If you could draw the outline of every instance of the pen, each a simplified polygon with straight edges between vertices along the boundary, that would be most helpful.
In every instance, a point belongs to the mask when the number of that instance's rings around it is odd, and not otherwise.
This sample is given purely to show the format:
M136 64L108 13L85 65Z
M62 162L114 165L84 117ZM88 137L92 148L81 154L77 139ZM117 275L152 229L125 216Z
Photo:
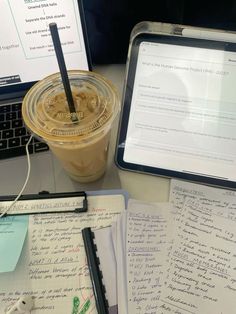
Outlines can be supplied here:
M187 37L203 39L214 40L219 41L232 42L236 43L236 34L225 32L210 31L206 30L202 30L187 28L183 28L182 31L182 36Z

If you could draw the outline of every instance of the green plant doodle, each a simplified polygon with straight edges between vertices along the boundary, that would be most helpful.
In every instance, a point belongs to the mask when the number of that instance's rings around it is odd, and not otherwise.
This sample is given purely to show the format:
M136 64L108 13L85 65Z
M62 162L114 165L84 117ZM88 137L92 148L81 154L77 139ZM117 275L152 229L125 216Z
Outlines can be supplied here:
M80 314L85 314L88 310L90 306L91 303L89 299L88 299L83 306L79 313Z
M73 300L73 305L72 314L78 314L80 303L80 301L78 297L74 297Z

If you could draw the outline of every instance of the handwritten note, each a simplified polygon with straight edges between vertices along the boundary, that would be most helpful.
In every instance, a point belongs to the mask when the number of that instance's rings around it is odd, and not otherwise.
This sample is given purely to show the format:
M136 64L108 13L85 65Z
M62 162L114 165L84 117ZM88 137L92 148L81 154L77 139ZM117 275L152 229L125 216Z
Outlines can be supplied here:
M117 272L117 287L118 287L117 291L118 309L118 313L124 313L124 314L128 313L127 294L127 283L126 265L127 263L125 246L126 248L126 215L124 212L118 219L116 225L116 250Z
M65 209L69 210L73 210L76 208L80 208L84 205L83 204L84 197L79 196L79 197L62 198L46 199L42 199L41 198L40 203L38 199L27 200L27 202L22 202L16 203L9 213L29 212L31 213L34 212L40 212L57 211L59 212L64 210ZM4 202L0 203L0 210L3 211L13 202L7 201Z
M27 232L28 226L28 216L23 216L21 217L6 217L0 219L0 273L5 272L9 272L14 270L16 266L21 253Z
M96 228L104 227L111 224L114 219L125 207L123 195L108 195L106 196L91 196L88 198L89 206L89 212L81 214L64 214L42 215L30 215L28 236L23 253L16 270L14 273L0 275L0 313L4 312L7 306L15 302L20 295L24 294L28 294L35 297L35 314L42 313L72 313L76 308L78 313L96 313L95 304L86 259L81 232L82 228L88 226ZM69 205L78 206L75 198L63 199ZM54 205L57 206L58 199Z
M165 287L162 290L160 308L159 313L175 313L184 314L188 313L197 314L204 313L213 314L228 314L232 313L232 305L234 304L236 295L236 253L235 249L236 239L236 209L235 192L190 184L174 182L171 192L171 198L177 209L178 213L176 217L177 225L174 244L171 252Z
M183 207L186 197L191 197L189 198L195 199L198 197L203 197L207 200L208 199L217 201L218 200L228 202L234 202L234 201L236 197L236 191L229 190L207 186L192 183L178 180L171 179L171 183L169 199L169 200L174 206L177 212Z
M168 262L168 254L171 244L172 219L168 210L164 210L163 205L159 209L157 205L152 205L153 209L148 209L146 204L146 208L138 211L133 210L127 212L127 240L126 244L127 256L127 273L128 295L128 313L146 314L157 313L161 289L164 283L165 273L165 266ZM137 207L143 206L136 204Z

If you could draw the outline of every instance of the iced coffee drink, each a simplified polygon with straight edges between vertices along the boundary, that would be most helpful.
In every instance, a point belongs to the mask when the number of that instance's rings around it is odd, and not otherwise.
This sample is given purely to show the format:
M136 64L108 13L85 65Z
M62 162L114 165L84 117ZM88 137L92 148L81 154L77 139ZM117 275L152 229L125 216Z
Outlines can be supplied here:
M71 114L68 107L67 101L59 73L50 76L34 85L27 94L23 102L22 110L23 118L27 127L37 136L46 141L51 150L60 161L65 169L72 178L80 182L89 182L94 181L101 177L104 173L106 168L109 141L112 124L119 110L119 102L116 90L111 83L101 76L93 72L85 71L68 71L69 78L78 121L72 121Z

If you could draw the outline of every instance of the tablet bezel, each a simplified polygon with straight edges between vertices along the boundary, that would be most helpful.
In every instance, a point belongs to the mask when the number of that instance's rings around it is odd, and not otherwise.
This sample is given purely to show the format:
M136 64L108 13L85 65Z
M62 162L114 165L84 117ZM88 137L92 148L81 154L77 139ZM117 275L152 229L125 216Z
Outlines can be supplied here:
M234 189L236 188L236 182L202 175L188 173L166 169L131 163L124 161L124 154L127 131L129 119L134 82L138 57L139 47L143 41L184 46L211 49L216 50L236 52L236 43L204 39L192 38L180 36L159 34L141 33L132 40L130 47L126 71L125 87L124 88L122 109L116 146L115 161L116 165L121 169L136 172L160 176L170 178L174 178L216 186Z

